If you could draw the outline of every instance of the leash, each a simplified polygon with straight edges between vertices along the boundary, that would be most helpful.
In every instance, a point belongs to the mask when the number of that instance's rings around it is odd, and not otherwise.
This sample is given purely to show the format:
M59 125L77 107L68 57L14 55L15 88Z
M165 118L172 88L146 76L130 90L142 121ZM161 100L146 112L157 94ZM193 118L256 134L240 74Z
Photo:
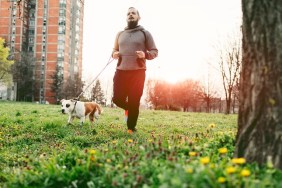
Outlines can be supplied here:
M104 67L99 73L91 82L78 96L78 97L73 100L77 100L78 101L81 96L94 82L94 81L98 80L97 79L100 75L106 68L114 59L112 57L112 55L111 55L107 63ZM76 102L75 103L76 105Z
M75 99L75 102L74 107L71 113L72 115L74 113L76 105L78 100Z

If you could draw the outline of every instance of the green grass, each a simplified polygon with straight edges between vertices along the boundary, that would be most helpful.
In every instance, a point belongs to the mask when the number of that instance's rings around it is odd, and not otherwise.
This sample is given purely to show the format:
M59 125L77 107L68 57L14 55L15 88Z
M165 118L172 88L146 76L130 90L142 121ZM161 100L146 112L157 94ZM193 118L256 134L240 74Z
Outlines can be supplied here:
M122 110L117 108L105 108L98 122L92 129L88 119L83 127L79 125L79 119L74 120L73 125L67 125L67 115L61 114L60 105L44 105L28 103L0 102L0 187L61 187L165 187L282 187L282 173L268 165L261 167L255 164L244 163L240 164L234 163L233 156L235 137L237 129L237 115L159 111L141 110L137 127L138 132L132 136L127 134ZM218 151L223 148L228 153L222 153Z

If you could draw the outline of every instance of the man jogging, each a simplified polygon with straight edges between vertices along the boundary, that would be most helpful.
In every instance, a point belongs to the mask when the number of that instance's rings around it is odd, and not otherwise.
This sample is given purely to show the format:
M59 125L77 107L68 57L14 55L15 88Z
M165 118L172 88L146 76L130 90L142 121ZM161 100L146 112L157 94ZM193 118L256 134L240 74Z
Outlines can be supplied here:
M138 10L133 7L129 7L127 14L127 27L122 31L117 34L112 55L113 59L118 59L116 70L113 80L113 102L119 107L125 110L125 115L128 116L127 123L128 133L131 134L136 131L136 126L139 113L140 100L143 93L145 79L146 63L146 59L151 60L158 56L158 51L154 42L152 35L146 30L142 26L138 25L140 18Z

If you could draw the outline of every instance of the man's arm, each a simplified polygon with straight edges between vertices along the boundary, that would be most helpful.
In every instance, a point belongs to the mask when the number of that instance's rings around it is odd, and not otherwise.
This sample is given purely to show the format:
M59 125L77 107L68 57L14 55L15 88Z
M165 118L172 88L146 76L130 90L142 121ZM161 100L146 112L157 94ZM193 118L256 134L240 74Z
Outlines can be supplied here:
M116 36L114 46L112 53L112 58L114 59L118 59L119 57L119 47L118 40L120 35L122 31L118 32L118 34Z
M146 50L145 57L146 59L151 60L157 57L158 55L158 50L156 46L153 38L150 32L148 31L144 32L146 33L146 40L147 38L146 44L147 52Z

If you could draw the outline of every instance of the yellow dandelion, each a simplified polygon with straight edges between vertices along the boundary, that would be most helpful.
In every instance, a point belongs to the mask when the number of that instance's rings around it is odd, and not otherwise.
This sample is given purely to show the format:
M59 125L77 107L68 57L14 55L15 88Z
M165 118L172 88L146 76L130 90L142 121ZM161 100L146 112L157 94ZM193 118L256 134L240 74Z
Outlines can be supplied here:
M96 150L92 149L88 152L92 155L94 155L96 152Z
M132 139L128 139L128 142L131 143L134 141Z
M76 160L77 164L82 164L82 160L80 159L78 159Z
M240 174L241 174L242 177L246 177L250 176L251 172L249 170L245 169L243 169Z
M92 154L90 158L91 161L95 161L95 158Z
M237 164L242 164L246 163L246 160L243 158L233 158L232 161L232 163Z
M106 161L107 163L111 163L111 159L107 159Z
M208 157L204 157L200 159L200 162L205 165L209 163L210 162L210 158Z
M104 165L102 163L98 163L98 166L101 167Z
M227 180L223 177L220 177L216 180L220 183L225 183L226 181Z
M122 167L122 165L121 164L117 164L116 167L117 169L121 169Z
M190 168L186 168L186 172L190 174L194 173L193 172L193 169L189 167Z
M117 143L117 140L113 140L112 143L115 144Z
M209 124L209 128L214 128L216 126L213 122L212 124Z
M218 150L220 154L226 154L228 152L227 148L219 148Z
M149 139L148 142L151 143L154 141L151 139Z
M189 156L196 156L198 154L195 152L189 152Z
M232 174L235 173L236 169L233 167L228 167L227 166L226 171L228 174Z
M215 164L210 164L210 168L213 169L215 168Z
M221 135L225 135L223 134L225 133L221 132L216 133L221 136Z

